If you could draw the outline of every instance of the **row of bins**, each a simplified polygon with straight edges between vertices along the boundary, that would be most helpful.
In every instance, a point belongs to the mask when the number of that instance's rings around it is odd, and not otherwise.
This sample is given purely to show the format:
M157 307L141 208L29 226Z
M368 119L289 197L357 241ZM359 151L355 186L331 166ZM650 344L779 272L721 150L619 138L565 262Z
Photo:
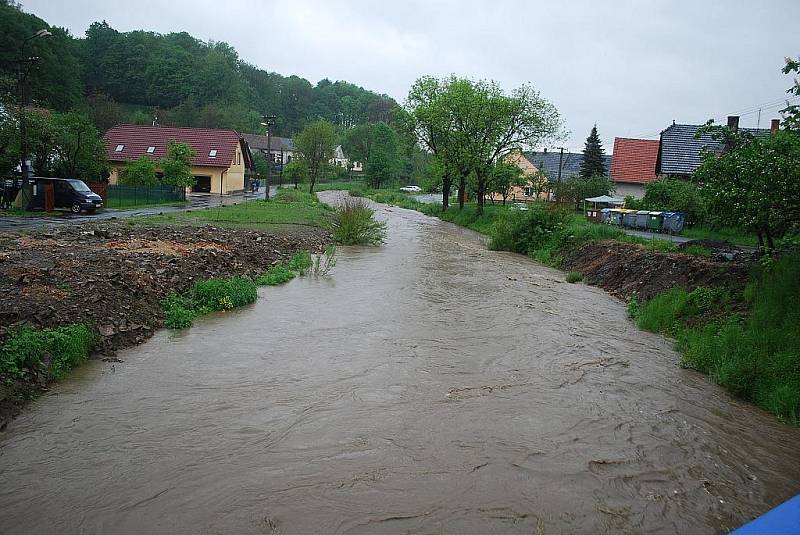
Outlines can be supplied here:
M685 215L680 212L668 212L622 209L605 208L600 211L600 222L613 225L658 232L681 233L685 222Z

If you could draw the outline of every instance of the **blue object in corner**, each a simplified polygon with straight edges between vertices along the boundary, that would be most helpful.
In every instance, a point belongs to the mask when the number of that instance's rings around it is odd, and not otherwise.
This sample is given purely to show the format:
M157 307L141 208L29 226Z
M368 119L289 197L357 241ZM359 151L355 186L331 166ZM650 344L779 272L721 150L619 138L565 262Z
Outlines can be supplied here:
M800 495L798 495L734 531L731 535L800 535Z

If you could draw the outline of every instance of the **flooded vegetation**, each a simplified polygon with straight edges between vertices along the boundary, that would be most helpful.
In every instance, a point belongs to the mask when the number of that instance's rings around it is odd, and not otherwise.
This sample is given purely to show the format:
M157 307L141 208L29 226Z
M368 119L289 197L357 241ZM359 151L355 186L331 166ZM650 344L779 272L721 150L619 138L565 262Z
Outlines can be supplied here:
M564 274L514 254L488 251L480 235L416 212L378 206L378 217L387 223L388 239L384 247L340 247L333 277L299 277L284 285L258 289L261 299L248 306L195 319L194 328L179 332L160 330L144 345L118 353L122 363L90 362L33 404L0 437L0 505L3 533L83 532L88 533L604 533L719 533L736 527L800 491L800 432L749 404L737 401L697 372L681 369L670 340L640 330L627 318L625 304L597 288L564 282Z

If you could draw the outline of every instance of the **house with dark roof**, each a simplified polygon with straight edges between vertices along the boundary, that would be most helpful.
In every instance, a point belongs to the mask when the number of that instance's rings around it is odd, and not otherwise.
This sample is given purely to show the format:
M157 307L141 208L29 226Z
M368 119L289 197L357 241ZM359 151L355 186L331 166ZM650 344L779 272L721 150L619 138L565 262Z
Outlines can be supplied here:
M107 158L111 165L110 184L118 184L120 173L127 164L144 156L153 159L156 163L166 157L168 144L172 141L189 145L195 153L191 160L191 171L197 182L191 191L218 194L225 194L243 191L245 187L245 174L252 169L252 157L247 143L243 137L235 131L231 130L196 128L179 128L122 124L109 129L104 136Z
M654 140L623 138L617 137L614 142L614 147L609 175L615 185L615 193L617 197L633 196L635 198L643 198L646 184L658 179L656 172L656 167L660 144L660 140Z
M295 151L293 139L275 136L269 138L265 135L251 134L244 134L243 136L248 145L253 152L259 152L265 155L271 154L273 163L285 165L289 163L293 159Z
M656 166L656 173L661 177L689 178L702 163L704 151L708 150L713 152L720 153L724 150L724 142L714 139L708 134L695 137L702 125L678 124L674 123L661 132L659 149ZM742 128L741 130L756 136L770 136L771 129ZM728 116L728 127L738 130L739 116ZM773 129L777 130L776 121L773 121Z
M546 175L549 181L554 182L559 178L559 166L561 169L561 179L566 180L575 178L579 176L581 164L583 160L583 153L576 153L564 152L563 155L559 152L553 152L545 150L540 152L534 151L525 152L524 155L529 162ZM610 169L611 161L611 156L603 155L606 170Z

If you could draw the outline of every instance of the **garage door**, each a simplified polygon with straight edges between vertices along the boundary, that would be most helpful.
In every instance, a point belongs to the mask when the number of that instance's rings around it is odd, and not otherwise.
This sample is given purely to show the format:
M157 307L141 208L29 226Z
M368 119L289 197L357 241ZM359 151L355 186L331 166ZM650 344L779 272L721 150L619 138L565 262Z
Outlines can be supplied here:
M192 189L193 192L211 193L211 176L195 176L196 182L195 186Z

